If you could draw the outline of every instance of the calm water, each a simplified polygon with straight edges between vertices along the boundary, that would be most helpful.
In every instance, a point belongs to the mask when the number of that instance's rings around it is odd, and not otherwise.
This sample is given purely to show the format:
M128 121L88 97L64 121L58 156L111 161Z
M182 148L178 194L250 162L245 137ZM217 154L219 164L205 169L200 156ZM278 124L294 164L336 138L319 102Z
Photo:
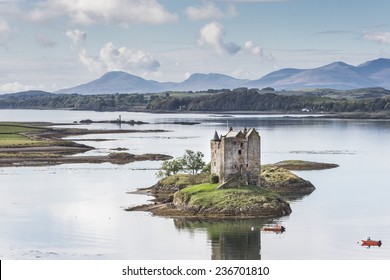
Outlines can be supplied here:
M262 135L262 163L271 163L287 159L298 159L340 164L339 168L321 171L302 171L297 174L313 183L317 189L310 195L290 202L293 211L290 216L272 220L253 220L211 221L162 218L141 212L126 212L122 208L147 202L150 197L126 193L140 188L155 184L155 174L160 162L138 162L125 165L97 164L64 165L49 167L20 167L0 169L0 259L7 259L255 259L390 259L390 121L355 121L291 118L279 116L168 114L79 112L71 111L0 110L0 121L37 121L70 122L86 119L101 120L116 119L120 113L124 120L141 120L151 124L133 127L139 129L166 129L170 132L146 134L142 133L83 136L77 137L81 143L98 147L91 154L109 153L111 148L126 147L130 153L160 153L181 156L185 149L201 150L209 161L209 140L216 129L223 134L229 125L236 128L255 127ZM266 223L282 223L288 230L282 234L262 233L259 229ZM373 239L382 239L383 245L379 248L363 248L357 242L369 236ZM175 121L194 121L202 123L191 126L170 124ZM99 124L84 127L107 129L118 128L113 125ZM102 138L110 141L99 142L82 141L90 138Z

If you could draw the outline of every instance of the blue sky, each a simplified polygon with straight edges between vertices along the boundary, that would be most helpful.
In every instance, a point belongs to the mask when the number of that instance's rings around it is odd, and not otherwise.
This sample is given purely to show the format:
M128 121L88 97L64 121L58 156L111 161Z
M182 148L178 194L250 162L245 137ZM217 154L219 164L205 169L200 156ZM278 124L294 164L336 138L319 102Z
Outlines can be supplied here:
M120 70L149 79L160 81L183 81L194 73L218 72L238 78L257 79L270 72L283 68L314 68L340 60L355 65L381 57L390 57L390 0L357 1L349 0L199 0L55 0L0 0L0 93L34 89L53 91L87 82L100 76L109 71Z

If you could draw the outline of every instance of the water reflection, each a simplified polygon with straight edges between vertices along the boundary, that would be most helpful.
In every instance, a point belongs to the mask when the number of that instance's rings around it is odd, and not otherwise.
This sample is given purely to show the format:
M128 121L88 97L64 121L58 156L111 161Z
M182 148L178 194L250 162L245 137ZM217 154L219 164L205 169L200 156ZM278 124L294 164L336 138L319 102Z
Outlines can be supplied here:
M206 230L209 241L211 245L211 260L261 260L261 228L266 224L272 223L272 221L268 219L250 219L228 220L209 220L199 219L177 218L174 221L175 227L180 230L184 229L194 233L197 230Z

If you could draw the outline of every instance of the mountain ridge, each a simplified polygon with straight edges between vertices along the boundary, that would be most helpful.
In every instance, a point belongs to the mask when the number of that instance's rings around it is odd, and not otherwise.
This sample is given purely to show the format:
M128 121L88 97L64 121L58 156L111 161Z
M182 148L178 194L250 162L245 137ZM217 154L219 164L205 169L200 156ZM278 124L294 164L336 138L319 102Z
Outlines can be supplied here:
M231 89L239 87L250 87L259 88L272 87L278 90L292 90L322 88L329 88L345 90L352 89L372 87L381 87L390 89L390 59L384 58L379 58L355 66L339 61L315 68L307 69L286 68L271 72L258 79L253 80L241 79L218 73L195 73L182 82L160 82L152 80L148 80L122 71L115 71L109 72L97 79L90 82L73 87L59 90L55 93L103 94L116 93L152 93L168 91L199 91L211 89Z

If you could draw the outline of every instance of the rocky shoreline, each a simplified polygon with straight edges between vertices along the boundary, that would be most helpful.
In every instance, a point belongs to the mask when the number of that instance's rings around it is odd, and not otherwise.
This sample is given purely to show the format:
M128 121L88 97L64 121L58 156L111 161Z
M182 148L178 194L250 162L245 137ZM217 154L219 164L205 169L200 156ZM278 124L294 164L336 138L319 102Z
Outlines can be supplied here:
M125 148L119 148L114 152L101 156L87 156L82 153L96 149L86 145L73 142L75 140L65 140L64 137L74 136L100 134L145 133L149 133L166 132L166 130L100 130L95 129L93 130L73 128L52 128L50 123L27 123L23 124L34 128L42 129L38 132L19 133L31 140L31 144L0 146L0 167L27 166L44 166L64 164L87 163L101 163L124 164L135 161L158 160L170 160L172 156L160 154L146 154L136 155L121 151ZM86 139L89 141L98 141L98 139Z
M128 153L111 153L105 156L72 156L50 155L46 156L44 155L30 154L29 156L17 154L13 157L4 158L0 158L0 167L30 166L45 166L65 164L71 164L92 163L96 164L105 163L120 164L124 164L137 161L157 161L168 160L172 158L171 156L160 154L146 154L136 155ZM58 147L51 147L46 150L52 153L56 151ZM77 149L77 153L83 152L85 151L81 149ZM64 151L68 152L71 150L65 147Z

